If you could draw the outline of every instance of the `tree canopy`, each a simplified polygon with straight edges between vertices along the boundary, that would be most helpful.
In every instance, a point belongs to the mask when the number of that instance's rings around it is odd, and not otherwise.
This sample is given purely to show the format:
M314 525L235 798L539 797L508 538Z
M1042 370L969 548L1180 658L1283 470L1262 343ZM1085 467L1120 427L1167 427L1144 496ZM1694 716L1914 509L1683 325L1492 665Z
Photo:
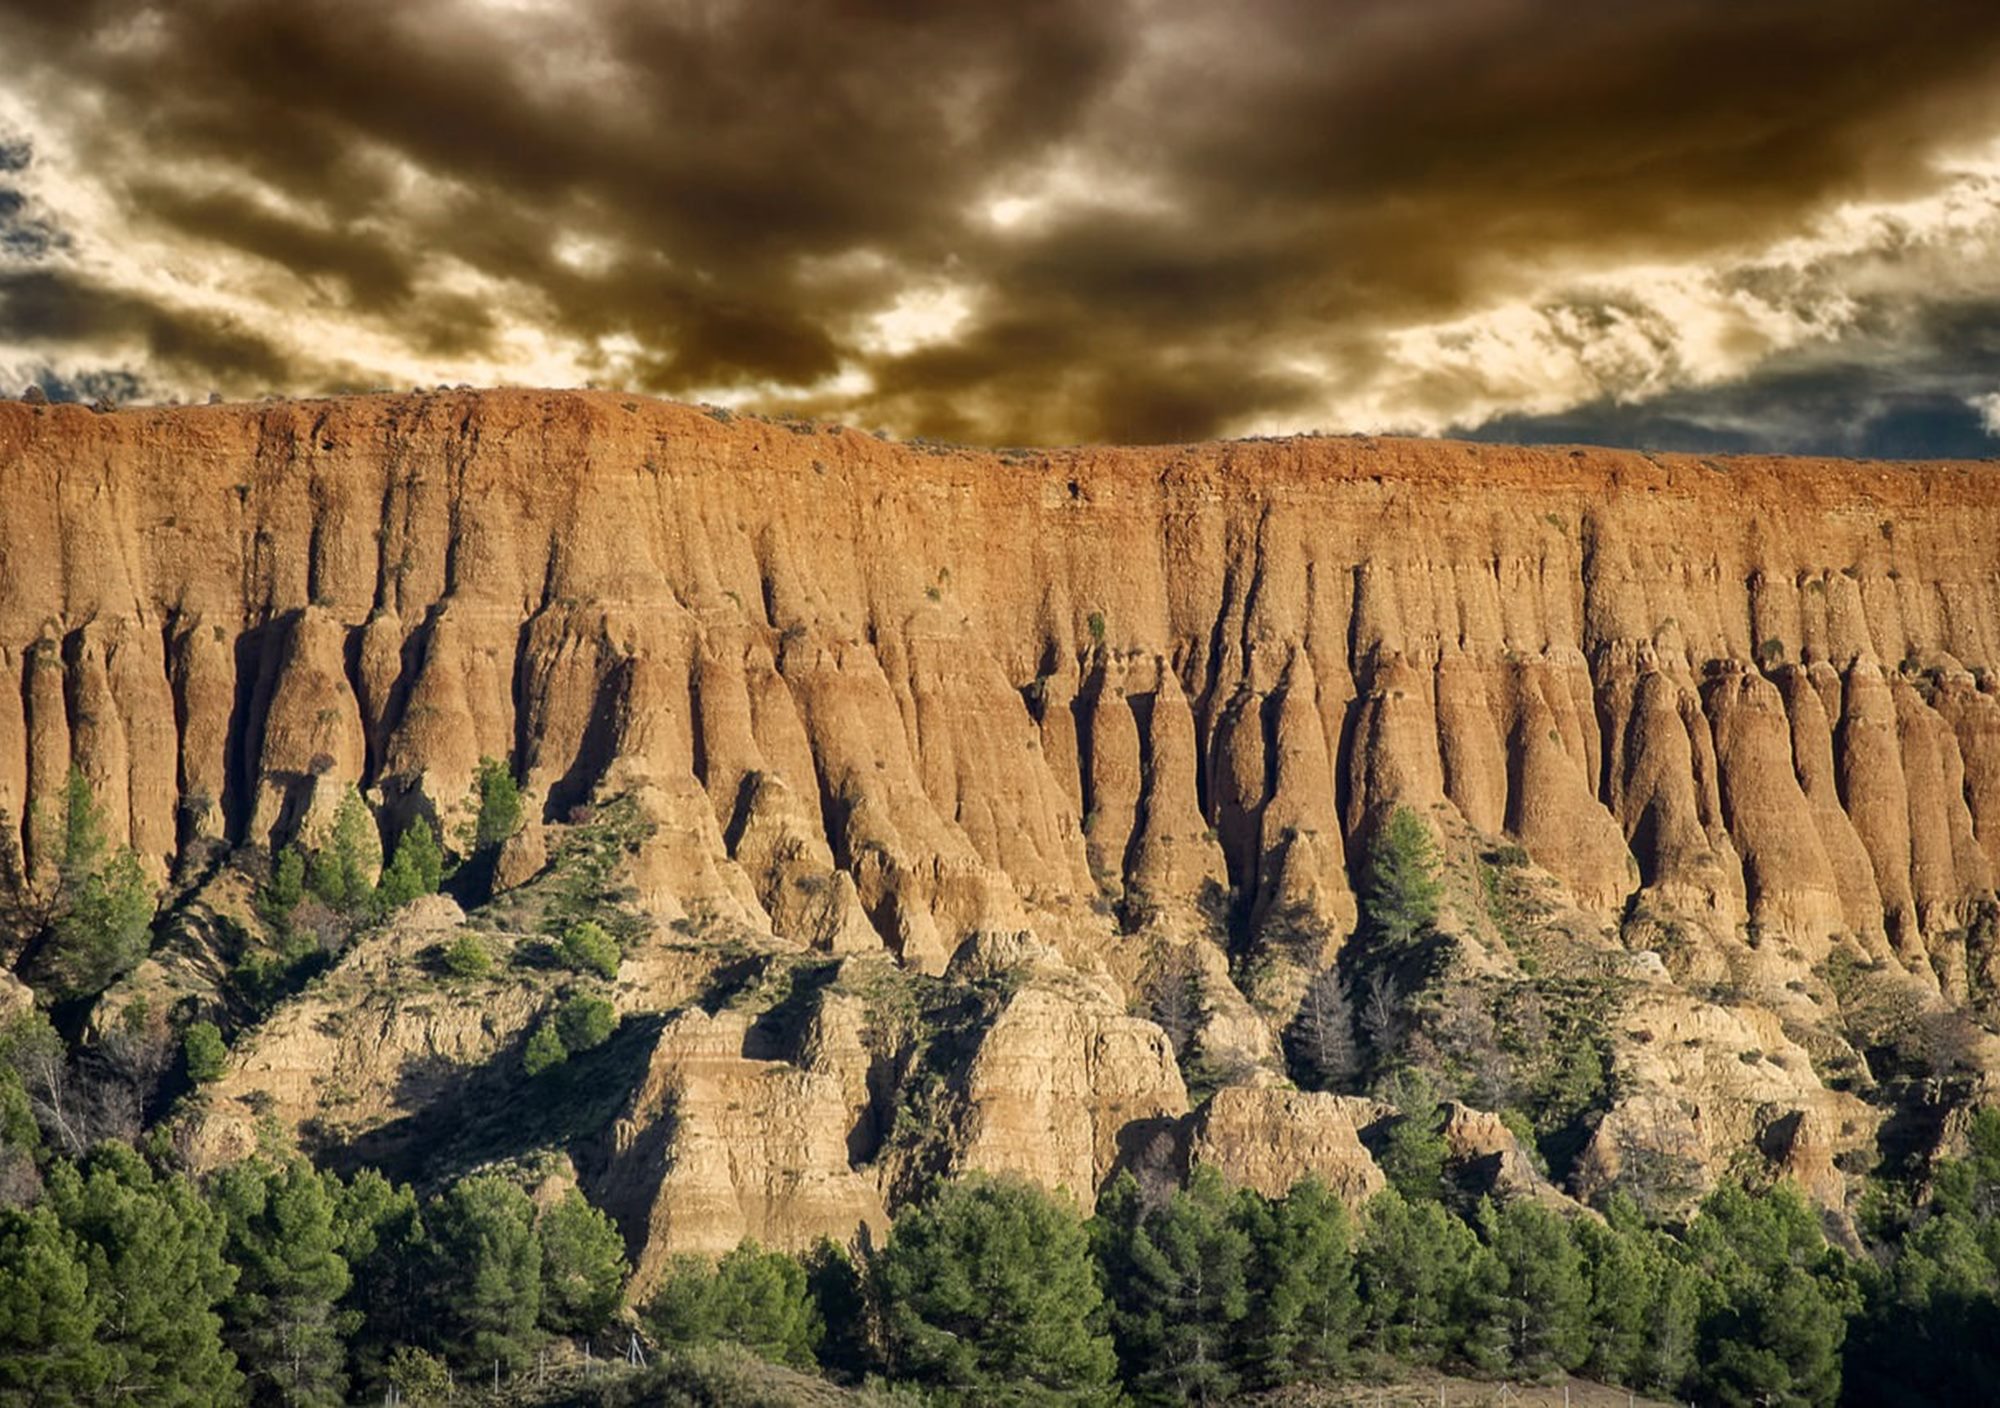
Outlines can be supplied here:
M754 1241L745 1241L712 1266L706 1259L690 1255L676 1258L644 1312L647 1323L664 1342L685 1345L736 1343L769 1361L801 1368L811 1366L824 1327L808 1290L805 1268L793 1257L761 1249Z
M478 801L474 828L473 843L476 850L483 851L499 846L519 828L522 818L522 806L519 787L505 761L487 757L479 761L475 783Z
M623 1241L612 1222L574 1188L540 1214L536 1230L540 1242L543 1291L541 1313L543 1325L559 1333L596 1333L609 1324L619 1307L628 1270Z
M1365 919L1378 940L1392 948L1405 946L1436 923L1440 893L1439 866L1434 840L1422 817L1407 807L1397 806L1382 823L1368 848L1361 898Z
M155 898L138 857L130 847L111 848L103 815L84 773L72 765L65 786L63 845L48 956L52 987L64 998L97 994L147 956Z
M1072 1204L1018 1178L977 1175L940 1187L929 1201L899 1218L874 1269L874 1285L885 1319L885 1351L897 1375L947 1392L991 1394L1016 1403L1094 1403L1111 1401L1116 1363L1088 1235Z

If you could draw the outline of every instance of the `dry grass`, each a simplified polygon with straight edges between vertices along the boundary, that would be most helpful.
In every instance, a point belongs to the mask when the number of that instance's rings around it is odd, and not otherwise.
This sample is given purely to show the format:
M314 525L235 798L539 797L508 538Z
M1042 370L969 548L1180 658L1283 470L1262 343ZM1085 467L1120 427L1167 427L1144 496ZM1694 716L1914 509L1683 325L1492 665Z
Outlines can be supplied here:
M1323 1387L1296 1387L1246 1400L1263 1408L1563 1408L1675 1408L1670 1400L1659 1400L1598 1383L1571 1378L1548 1383L1496 1383L1416 1370L1406 1377L1380 1384L1348 1383Z

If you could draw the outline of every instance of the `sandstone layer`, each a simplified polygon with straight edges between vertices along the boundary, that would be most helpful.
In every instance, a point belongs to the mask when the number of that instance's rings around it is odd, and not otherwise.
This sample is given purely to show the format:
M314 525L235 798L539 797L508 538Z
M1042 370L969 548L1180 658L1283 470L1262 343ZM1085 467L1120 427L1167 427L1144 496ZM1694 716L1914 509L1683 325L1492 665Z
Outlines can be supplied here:
M73 760L100 790L117 832L164 871L191 838L282 839L349 782L394 802L457 813L480 755L514 758L547 816L583 799L614 766L650 780L681 815L685 851L665 883L839 946L853 943L851 920L774 895L774 865L844 872L889 947L935 964L970 933L1114 892L1192 901L1211 884L1258 907L1352 922L1343 859L1371 815L1395 800L1448 803L1483 833L1510 833L1586 898L1610 906L1643 886L1814 948L1835 931L1883 941L1930 981L1963 981L1953 935L1991 894L1999 837L2000 500L1992 466L1721 459L1352 438L991 456L589 393L498 392L121 412L0 404L0 655L16 685L0 693L0 802L32 868L49 860L35 823Z
M1451 833L1516 844L1581 907L1660 943L1674 979L1796 990L1837 951L1875 962L1938 1007L1975 1002L2000 976L1990 941L2000 821L2000 467L1675 456L1353 437L985 454L606 394L501 391L115 412L0 403L0 857L29 890L49 883L65 774L81 768L125 841L163 882L221 846L274 846L313 832L351 784L393 818L421 812L458 825L481 757L506 759L523 780L530 820L497 861L503 885L535 874L552 831L610 792L635 798L652 837L630 868L636 901L661 926L718 923L779 949L883 959L931 976L1013 943L1074 974L1024 989L987 1029L970 1074L957 1150L969 1166L1021 1166L1082 1196L1118 1161L1124 1131L1183 1119L1188 1099L1160 1030L1125 1013L1160 952L1187 950L1208 981L1196 1039L1228 1065L1225 1094L1177 1137L1258 1185L1323 1165L1358 1193L1378 1185L1341 1110L1283 1090L1275 1028L1356 924L1350 868L1389 808L1410 805ZM866 1066L755 1052L723 1016L671 1018L620 1126L629 1148L670 1115L715 1227L767 1236L880 1219L882 1192L842 1156L868 1102ZM1837 1192L1829 1159L1874 1125L1821 1083L1781 1022L1702 1002L1662 979L1631 1017L1655 1045L1625 1055L1625 1081L1707 1159L1749 1144ZM458 1055L504 1048L535 1015L500 1005L473 1032L382 1013L378 1040ZM831 1219L772 1204L768 1182L803 1150ZM351 1034L301 1034L298 1071L354 1060ZM693 1202L649 1207L637 1189L629 1218L666 1232ZM727 1158L755 1139L788 1143L740 1177ZM1264 956L1262 987L1231 982Z

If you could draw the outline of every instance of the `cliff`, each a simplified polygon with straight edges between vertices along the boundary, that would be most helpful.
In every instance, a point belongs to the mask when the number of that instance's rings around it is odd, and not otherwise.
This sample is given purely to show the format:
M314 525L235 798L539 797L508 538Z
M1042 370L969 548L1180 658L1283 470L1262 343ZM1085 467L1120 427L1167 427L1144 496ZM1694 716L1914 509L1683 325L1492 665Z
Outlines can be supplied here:
M33 883L53 866L51 814L73 761L157 876L188 882L222 848L280 844L315 826L354 783L392 820L420 811L457 825L482 756L512 760L530 804L530 826L501 868L526 879L579 808L613 793L636 797L653 831L631 867L639 908L657 925L719 924L785 949L888 957L932 976L1012 942L1113 995L1012 1000L965 1069L1019 1096L961 1129L960 1148L999 1165L1054 1148L1051 1182L1101 1177L1121 1146L1106 1110L1172 1124L1187 1097L1122 1011L1173 951L1204 975L1197 1041L1234 1089L1284 1084L1279 1041L1307 974L1333 960L1357 920L1351 873L1378 821L1397 805L1426 816L1449 856L1518 845L1602 961L1640 978L1647 1042L1614 1041L1628 1131L1653 1099L1707 1160L1748 1145L1784 1163L1783 1129L1831 1129L1815 1146L1868 1141L1876 1123L1821 1078L1801 1041L1830 1030L1824 965L1839 952L1925 1010L1977 1009L2000 984L1992 927L2000 812L2000 466L1719 458L1358 438L986 453L597 393L498 391L113 412L0 403L0 838ZM756 1086L764 1106L865 1107L866 1072L727 1076L741 1032L671 1023L625 1118L636 1129L678 1065ZM1206 1113L1193 1147L1292 1118L1300 1098ZM1490 967L1515 963L1486 919L1461 906L1460 939ZM1086 1126L1050 1144L1047 1103L1090 1103ZM1721 1053L1722 1077L1693 1072L1669 1034ZM1067 1053L1037 1076L1036 1031ZM1120 1089L1092 1101L1096 1070Z

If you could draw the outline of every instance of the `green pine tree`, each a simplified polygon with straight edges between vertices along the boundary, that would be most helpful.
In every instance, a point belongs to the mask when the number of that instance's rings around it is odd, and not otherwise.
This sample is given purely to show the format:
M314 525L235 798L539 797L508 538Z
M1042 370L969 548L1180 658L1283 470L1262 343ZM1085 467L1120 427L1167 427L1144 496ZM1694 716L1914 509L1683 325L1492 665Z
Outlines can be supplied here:
M616 979L621 956L617 942L599 925L589 920L583 920L571 926L564 934L558 946L558 952L563 964L573 972L595 974L607 980Z
M1100 1242L1115 1300L1112 1320L1129 1387L1148 1402L1213 1404L1227 1399L1238 1386L1244 1323L1250 1312L1250 1240L1236 1214L1235 1201L1214 1169L1204 1167L1163 1206L1137 1216L1137 1189L1126 1179L1109 1191L1100 1206Z
M308 876L309 887L322 901L342 912L364 912L374 900L377 878L383 866L380 834L371 811L357 789L350 785L340 799L324 845L314 854Z
M816 1353L823 1368L840 1379L860 1379L877 1365L870 1334L869 1313L863 1276L847 1248L824 1236L804 1258L808 1291L825 1327Z
M535 1208L524 1192L504 1178L489 1174L463 1178L430 1204L424 1220L430 1239L430 1272L438 1337L447 1359L464 1371L486 1370L496 1361L512 1370L530 1360L539 1341L537 1326L541 1309L541 1247L535 1233Z
M1846 1313L1817 1278L1798 1267L1783 1267L1754 1288L1739 1294L1707 1328L1707 1348L1702 1358L1701 1377L1715 1401L1736 1408L1760 1408L1768 1404L1825 1405L1838 1401L1841 1382L1841 1351L1846 1329Z
M78 1165L56 1164L47 1178L47 1205L78 1243L92 1302L100 1317L99 1344L109 1353L104 1398L192 1408L239 1401L243 1384L232 1354L224 1347L217 1307L231 1292L237 1275L223 1257L223 1222L181 1177L156 1177L136 1152L121 1144L105 1143Z
M226 1256L240 1273L234 1291L224 1306L225 1335L260 1402L335 1408L346 1401L346 1337L360 1318L339 1305L353 1282L342 1248L337 1182L296 1158L277 1169L255 1159L226 1168L215 1178L210 1197L223 1214L227 1228Z
M36 1181L37 1156L42 1148L41 1133L35 1117L34 1104L20 1073L8 1060L6 1054L7 1037L4 1029L0 1029L0 1182L31 1185Z
M1483 1216L1488 1229L1489 1245L1505 1277L1500 1293L1500 1308L1506 1328L1510 1360L1516 1371L1540 1378L1579 1366L1590 1350L1590 1287L1583 1258L1564 1218L1537 1202L1521 1198Z
M1700 1329L1699 1386L1707 1397L1729 1405L1774 1402L1808 1405L1830 1403L1838 1398L1847 1316L1859 1307L1860 1294L1841 1254L1827 1244L1816 1215L1792 1185L1782 1184L1760 1195L1727 1185L1708 1198L1683 1239L1682 1254L1701 1274L1704 1299Z
M104 866L110 852L103 816L91 787L80 767L72 764L65 779L63 824L64 849L59 866L59 880L64 889L73 889Z
M306 887L312 894L335 910L345 911L350 908L346 874L335 851L329 846L314 851L309 862L306 877Z
M531 1033L525 1045L522 1062L525 1073L533 1078L562 1065L568 1058L568 1051L553 1021L543 1021Z
M1698 1273L1658 1248L1652 1256L1652 1314L1637 1382L1663 1392L1676 1392L1688 1382L1695 1369L1699 1343L1698 1331L1702 1300L1702 1279Z
M601 1045L609 1038L617 1023L616 1011L609 1000L590 994L579 994L565 1000L557 1010L554 1019L557 1032L566 1051L573 1054L593 1049Z
M0 1401L63 1408L95 1403L112 1370L112 1352L98 1341L102 1319L78 1245L48 1206L0 1210Z
M1016 1177L976 1175L940 1186L928 1202L901 1215L872 1271L877 1300L883 1308L886 1351L895 1374L950 1396L997 1394L1019 1404L1092 1404L1113 1402L1116 1359L1106 1328L1103 1300L1083 1223L1068 1202Z
M478 804L473 840L475 850L484 851L499 846L518 829L522 818L522 804L518 785L505 762L489 757L480 759L476 777Z
M739 1345L769 1361L803 1369L812 1367L823 1326L807 1286L806 1270L794 1257L759 1248L754 1241L745 1241L713 1265L697 1256L677 1257L645 1311L646 1322L665 1343L688 1346L728 1343Z
M1379 829L1368 852L1361 898L1365 919L1375 939L1392 948L1403 947L1430 929L1436 920L1440 890L1439 863L1431 833L1421 817L1409 808L1398 805Z
M2000 1227L2000 1108L1989 1107L1975 1112L1967 1126L1964 1137L1967 1152L1964 1158L1940 1160L1932 1173L1932 1207L1938 1212L1958 1215L1990 1227Z
M1473 1277L1484 1252L1472 1230L1434 1201L1411 1201L1392 1188L1375 1195L1365 1206L1364 1233L1356 1258L1365 1336L1380 1353L1424 1363L1434 1362L1463 1341Z
M1310 1176L1274 1202L1247 1191L1239 1195L1239 1219L1251 1240L1251 1309L1245 1328L1245 1355L1252 1382L1264 1388L1302 1381L1322 1382L1344 1371L1358 1325L1359 1311L1349 1218L1341 1202L1318 1180Z
M1456 1290L1453 1334L1447 1354L1464 1360L1482 1374L1497 1376L1516 1372L1513 1359L1513 1330L1507 1293L1508 1272L1492 1249L1476 1238Z
M273 865L271 879L265 891L266 902L270 908L281 914L289 913L303 897L306 886L307 863L303 853L295 844L282 849Z
M137 855L129 847L111 850L102 814L83 772L72 766L65 787L64 852L58 868L59 882L49 953L53 988L63 997L95 995L143 959L148 951L155 899Z
M1647 1333L1655 1313L1658 1276L1629 1195L1616 1193L1605 1220L1579 1219L1573 1230L1589 1285L1589 1315L1584 1369L1590 1376L1610 1382L1634 1385L1642 1384Z
M1929 1204L1908 1214L1907 1225L1886 1230L1901 1233L1882 1249L1887 1265L1865 1280L1866 1310L1846 1357L1854 1401L1885 1401L1898 1396L1938 1403L2000 1401L2000 1109L1977 1111L1965 1131L1966 1156L1939 1160L1931 1167Z
M442 878L444 859L436 834L428 820L420 816L412 819L399 836L391 861L384 870L375 897L376 906L382 913L388 913L421 896L436 893Z
M1399 1072L1383 1093L1401 1112L1391 1125L1378 1161L1391 1185L1407 1199L1436 1200L1443 1194L1445 1167L1449 1150L1443 1132L1436 1091L1427 1072L1414 1066Z
M1990 1402L2000 1386L2000 1271L1982 1243L1981 1225L1957 1211L1933 1211L1903 1236L1888 1270L1871 1289L1869 1322L1862 1330L1862 1353L1855 1356L1865 1368L1887 1370L1883 1382L1928 1389L1933 1402Z
M536 1227L542 1254L542 1324L556 1332L593 1334L606 1327L618 1310L628 1269L623 1241L607 1215L590 1205L579 1190L572 1189L559 1201L542 1212Z
M478 978L488 976L495 966L491 952L475 934L462 932L442 949L442 961L446 970L454 976L462 978Z
M356 1327L349 1337L350 1365L354 1376L375 1389L382 1387L385 1362L396 1346L419 1336L431 1322L431 1290L428 1278L428 1240L415 1193L406 1185L393 1184L374 1169L364 1169L336 1193L336 1223L340 1236L340 1252L350 1269L351 1285L341 1307Z
M61 1069L69 1059L66 1044L43 1013L31 1007L0 1022L0 1147L8 1156L32 1161L43 1149L44 1137L28 1087L28 1075L37 1070ZM74 1126L53 1132L66 1146L74 1144L84 1132Z
M1692 1370L1698 1312L1695 1271L1674 1255L1671 1238L1647 1226L1635 1201L1622 1190L1613 1194L1604 1207L1605 1220L1579 1219L1569 1229L1582 1255L1589 1288L1588 1347L1582 1371L1594 1378L1673 1394Z
M389 1357L383 1378L394 1390L400 1402L412 1408L431 1408L448 1403L454 1395L454 1383L449 1367L434 1355L410 1345L398 1345Z
M228 1048L216 1024L210 1021L202 1020L190 1024L183 1035L183 1050L188 1078L198 1085L211 1083L221 1078L227 1068Z

